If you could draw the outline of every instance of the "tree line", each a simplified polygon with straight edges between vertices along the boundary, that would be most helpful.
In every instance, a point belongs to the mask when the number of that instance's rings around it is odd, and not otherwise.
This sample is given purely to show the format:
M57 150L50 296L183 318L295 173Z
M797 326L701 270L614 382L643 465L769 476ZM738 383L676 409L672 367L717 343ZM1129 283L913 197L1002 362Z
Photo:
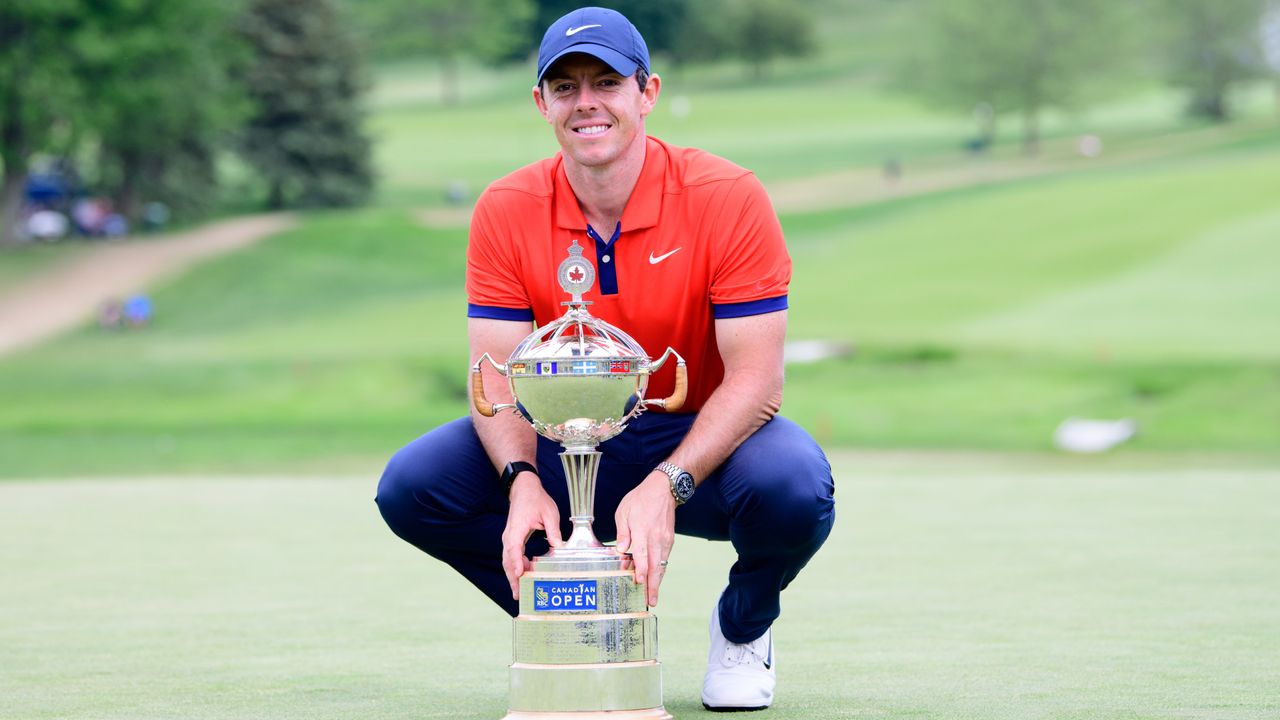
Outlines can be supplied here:
M536 52L544 29L561 16L588 3L617 10L629 18L645 38L651 54L659 55L676 65L731 58L746 61L756 77L762 76L768 64L775 58L808 54L814 47L813 19L805 2L790 0L593 0L589 3L582 0L342 0L358 33L374 59L434 58L442 68L442 97L446 103L459 100L458 69L463 61L492 65L524 61Z
M256 176L268 208L347 205L365 201L373 184L368 140L363 133L359 97L367 84L353 36L331 0L240 0L216 3L205 0L41 0L37 2L0 2L0 219L0 245L16 243L32 161L39 156L74 159L64 164L67 174L90 174L74 181L111 200L119 214L136 221L144 201L161 201L181 216L206 213L215 202L218 165L228 148L234 149Z
M365 201L373 186L369 141L362 131L361 98L369 84L361 59L434 58L440 65L445 100L459 97L458 70L464 61L492 65L529 61L545 27L581 0L220 0L0 0L0 218L5 219L0 244L12 242L31 162L37 156L73 158L92 175L84 180L131 219L145 200L159 200L190 217L216 203L215 182L231 148L251 170L263 204L271 208L351 205ZM885 59L890 87L963 112L982 108L981 146L994 140L997 118L1018 117L1024 147L1033 153L1039 142L1039 117L1048 108L1074 108L1161 76L1187 91L1189 113L1218 121L1230 119L1232 87L1271 72L1280 82L1280 0L593 0L627 14L644 34L652 53L667 67L728 59L740 61L759 78L778 57L811 53L824 12L893 13L902 21L891 30L895 40Z
M1220 123L1231 118L1230 92L1242 82L1273 74L1280 82L1280 64L1269 68L1265 39L1268 32L1280 33L1280 2L1264 0L920 0L919 39L907 53L898 76L903 88L962 111L981 106L984 123L982 143L992 141L998 116L1018 115L1023 148L1035 153L1040 139L1039 118L1046 108L1077 108L1090 101L1133 89L1135 79L1158 78L1185 90L1187 114Z
M525 60L538 46L541 28L582 3L571 0L60 0L0 1L0 220L0 245L16 243L26 185L35 157L73 159L62 167L88 175L78 179L130 220L138 220L144 202L160 201L179 215L196 216L217 203L218 167L231 148L252 171L269 208L352 205L366 200L373 185L369 141L362 131L361 98L368 85L361 58L432 57L442 66L446 99L457 98L457 67L465 59L494 65ZM748 59L758 76L773 57L802 54L812 48L811 22L787 0L605 0L637 22L654 52L684 63L730 56Z

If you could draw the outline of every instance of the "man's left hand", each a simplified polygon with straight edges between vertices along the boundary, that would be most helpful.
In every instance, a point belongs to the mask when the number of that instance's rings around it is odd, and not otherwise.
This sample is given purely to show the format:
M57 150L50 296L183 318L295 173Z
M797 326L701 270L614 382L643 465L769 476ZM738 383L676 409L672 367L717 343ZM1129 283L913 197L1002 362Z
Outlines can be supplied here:
M661 471L655 469L645 480L622 499L615 513L618 551L630 554L634 565L636 583L647 584L647 604L652 607L657 605L660 585L665 572L665 564L673 547L675 534L675 499L671 494L669 477Z

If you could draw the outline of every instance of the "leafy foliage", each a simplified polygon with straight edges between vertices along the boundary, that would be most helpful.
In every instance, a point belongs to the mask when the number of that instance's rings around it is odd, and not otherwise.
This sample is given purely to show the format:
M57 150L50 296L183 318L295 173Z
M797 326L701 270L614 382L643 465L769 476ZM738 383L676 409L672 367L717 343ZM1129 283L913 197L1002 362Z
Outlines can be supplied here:
M616 10L628 18L641 33L651 54L674 53L681 39L680 30L690 22L696 20L696 8L699 3L688 0L605 0L587 3L580 0L538 0L537 5L537 16L529 36L531 42L527 48L529 52L536 52L544 30L560 17L573 10L589 4Z
M63 51L65 41L76 34L84 23L79 14L81 0L49 0L40 2L0 2L0 162L3 166L3 179L0 183L0 245L12 244L17 241L16 224L31 153L49 147L59 129L66 130L65 122L77 106L79 91L73 58Z
M939 102L967 110L985 103L997 113L1016 112L1023 116L1023 148L1035 152L1039 141L1038 115L1045 107L1073 107L1120 63L1134 47L1137 20L1135 6L1103 0L1074 0L1065 3L1046 0L929 0L924 4L919 29L901 80L903 85Z
M238 26L252 48L252 62L244 70L244 84L252 108L242 143L243 154L269 184L269 208L356 205L367 199L373 184L369 140L363 133L360 99L367 85L353 39L330 0L250 0Z
M74 43L85 100L83 123L95 133L99 145L98 184L117 200L122 213L136 218L140 199L162 200L180 211L208 210L214 197L216 152L223 138L242 112L236 87L229 77L229 61L239 50L229 30L231 15L225 5L199 0L120 0L93 4L86 9L87 24Z
M364 42L374 56L384 58L416 56L433 58L439 61L443 70L442 96L446 103L455 103L459 98L458 64L465 58L488 64L498 64L520 57L528 45L534 9L531 0L378 0L374 2L347 1L346 10L363 32Z
M445 70L445 100L457 100L454 76L458 60L467 58L491 64L522 60L537 51L544 30L561 16L587 4L579 0L343 0L355 24L360 27L372 54L380 58L419 56L438 58ZM600 0L591 4L619 11L634 23L643 36L652 55L668 57L677 64L732 58L746 60L756 77L763 75L769 62L778 57L804 55L815 49L813 23L807 3L779 0Z
M1258 75L1262 64L1256 41L1263 8L1259 0L1162 0L1162 12L1169 21L1169 36L1164 44L1170 59L1170 76L1174 84L1189 90L1188 114L1218 121L1228 120L1230 113L1228 94L1234 83Z

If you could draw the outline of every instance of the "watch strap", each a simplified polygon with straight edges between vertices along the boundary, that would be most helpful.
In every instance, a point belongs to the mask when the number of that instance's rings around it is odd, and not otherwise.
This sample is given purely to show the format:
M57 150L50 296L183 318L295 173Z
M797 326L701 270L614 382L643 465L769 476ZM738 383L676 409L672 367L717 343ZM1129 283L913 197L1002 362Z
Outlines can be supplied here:
M682 505L691 498L693 490L693 483L691 474L673 463L663 461L658 464L656 468L668 476L672 495L675 500L677 505ZM688 487L687 492L683 492L679 482L682 476L688 477Z
M531 463L523 461L515 461L507 463L501 475L501 483L508 497L510 496L511 489L516 477L523 472L531 472L537 475L537 468Z

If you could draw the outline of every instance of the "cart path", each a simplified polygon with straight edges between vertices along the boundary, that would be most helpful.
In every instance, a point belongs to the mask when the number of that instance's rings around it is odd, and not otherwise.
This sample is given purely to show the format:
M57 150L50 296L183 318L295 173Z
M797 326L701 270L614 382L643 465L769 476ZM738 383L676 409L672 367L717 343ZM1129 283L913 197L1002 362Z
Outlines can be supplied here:
M296 225L297 219L293 214L278 213L244 216L216 222L187 231L140 239L105 243L40 273L0 293L0 357L34 345L68 330L92 318L104 302L139 292L204 260L246 247Z

